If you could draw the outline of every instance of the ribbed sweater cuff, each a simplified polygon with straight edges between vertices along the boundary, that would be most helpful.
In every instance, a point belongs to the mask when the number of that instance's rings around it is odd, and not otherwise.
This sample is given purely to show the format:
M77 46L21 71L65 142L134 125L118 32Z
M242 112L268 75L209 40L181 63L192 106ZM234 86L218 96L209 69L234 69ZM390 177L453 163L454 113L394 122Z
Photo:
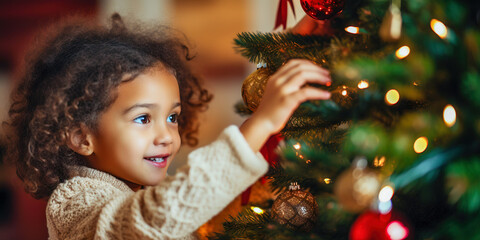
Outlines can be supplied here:
M230 144L240 160L240 164L246 169L250 171L254 176L260 176L266 173L268 169L268 163L260 153L254 153L247 142L237 126L231 125L222 132L221 137L224 137Z

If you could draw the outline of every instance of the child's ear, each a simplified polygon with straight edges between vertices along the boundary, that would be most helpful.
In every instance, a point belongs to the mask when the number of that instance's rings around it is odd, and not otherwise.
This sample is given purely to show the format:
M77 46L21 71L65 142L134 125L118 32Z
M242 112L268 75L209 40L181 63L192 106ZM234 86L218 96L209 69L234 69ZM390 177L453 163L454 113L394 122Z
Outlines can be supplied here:
M94 150L93 145L93 134L87 126L81 123L80 127L76 127L69 131L66 136L67 146L74 151L79 154L84 156L88 156L92 154Z

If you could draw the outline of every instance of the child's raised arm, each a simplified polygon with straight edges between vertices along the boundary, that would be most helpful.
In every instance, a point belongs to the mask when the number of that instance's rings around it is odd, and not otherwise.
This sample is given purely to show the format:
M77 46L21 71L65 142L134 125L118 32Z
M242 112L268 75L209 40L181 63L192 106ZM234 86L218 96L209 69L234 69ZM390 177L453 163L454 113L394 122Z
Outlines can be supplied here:
M322 100L330 98L330 93L324 90L309 86L305 86L306 83L310 83L325 84L331 81L331 79L328 71L307 60L297 59L289 61L274 74L271 77L266 86L265 92L259 106L255 112L239 129L254 152L258 151L268 138L272 134L276 133L282 129L293 112L303 102L309 100Z

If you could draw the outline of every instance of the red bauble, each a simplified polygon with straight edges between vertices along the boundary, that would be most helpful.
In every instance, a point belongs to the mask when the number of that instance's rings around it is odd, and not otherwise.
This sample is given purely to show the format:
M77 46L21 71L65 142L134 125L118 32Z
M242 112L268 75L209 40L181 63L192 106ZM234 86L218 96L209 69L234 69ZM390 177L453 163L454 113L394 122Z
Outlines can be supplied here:
M350 232L350 240L404 240L413 239L412 231L410 226L403 216L399 212L393 211L387 214L381 214L376 212L368 211L358 217L352 226Z
M304 11L311 17L318 20L323 20L331 18L341 12L344 8L345 0L301 0L301 5Z

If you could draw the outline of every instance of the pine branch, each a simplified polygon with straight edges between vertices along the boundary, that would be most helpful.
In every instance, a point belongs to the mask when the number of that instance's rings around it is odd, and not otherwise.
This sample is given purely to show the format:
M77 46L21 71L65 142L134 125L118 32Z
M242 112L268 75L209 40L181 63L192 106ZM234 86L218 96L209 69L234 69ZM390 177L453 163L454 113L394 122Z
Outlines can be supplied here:
M450 201L454 203L458 202L459 208L463 211L472 214L476 213L480 211L480 157L475 156L470 158L464 159L454 162L447 167L447 180L448 178L447 186L450 187Z
M429 153L418 159L416 164L406 171L391 176L390 180L396 187L401 188L407 185L412 183L416 180L444 166L448 163L457 158L474 153L478 154L478 150L480 147L480 142L477 141L472 143L468 144L467 143L459 145L446 149L441 149L439 148Z
M365 50L364 44L369 36L365 35L353 36L342 33L343 39L338 38L339 36L333 37L329 37L317 35L303 35L288 33L252 33L244 32L236 35L238 37L234 40L237 52L246 57L250 62L257 63L265 62L269 68L276 69L289 59L298 58L308 59L312 61L320 64L326 67L331 63L333 59L339 59L347 52L363 49Z
M224 228L224 233L216 233L208 238L212 240L231 239L265 239L265 230L267 223L272 222L271 217L269 213L265 212L262 214L257 214L252 210L246 206L236 217L230 216L228 220L223 224Z

